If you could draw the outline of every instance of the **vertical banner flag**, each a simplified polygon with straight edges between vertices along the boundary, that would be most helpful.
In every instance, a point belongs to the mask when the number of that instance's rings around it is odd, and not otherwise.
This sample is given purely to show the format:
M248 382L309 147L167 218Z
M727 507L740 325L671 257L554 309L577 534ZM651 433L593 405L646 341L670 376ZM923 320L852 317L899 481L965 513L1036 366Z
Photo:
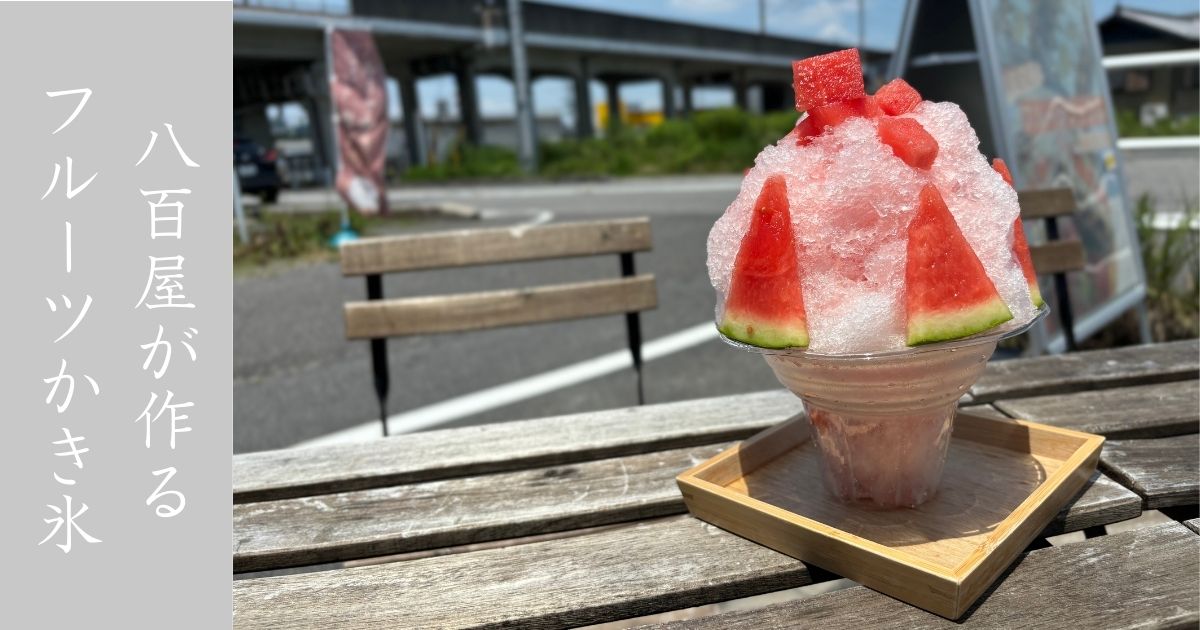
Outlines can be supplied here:
M330 87L337 119L336 130L340 160L336 182L337 190L352 208L365 213L385 213L387 209L384 178L388 127L385 70L371 34L365 31L334 30L330 32L329 44L331 48L332 68Z

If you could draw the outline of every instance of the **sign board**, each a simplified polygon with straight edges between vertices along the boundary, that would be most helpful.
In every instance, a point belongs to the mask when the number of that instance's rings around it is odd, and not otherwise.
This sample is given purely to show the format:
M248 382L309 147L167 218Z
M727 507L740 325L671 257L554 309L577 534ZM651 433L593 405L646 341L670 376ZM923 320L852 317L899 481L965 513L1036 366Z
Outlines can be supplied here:
M1061 237L1082 240L1087 256L1086 270L1067 274L1076 338L1084 339L1144 300L1145 282L1137 235L1124 185L1111 99L1096 29L1087 0L954 0L925 3L909 0L900 41L890 74L904 77L929 100L952 100L962 106L980 137L980 148L986 155L1002 157L1010 167L1019 190L1067 187L1074 189L1078 209L1071 218L1060 222ZM1038 350L1060 351L1065 344L1056 317L1048 317L1033 338ZM1045 240L1042 225L1027 225L1031 244ZM1043 277L1043 290L1054 309L1056 297Z

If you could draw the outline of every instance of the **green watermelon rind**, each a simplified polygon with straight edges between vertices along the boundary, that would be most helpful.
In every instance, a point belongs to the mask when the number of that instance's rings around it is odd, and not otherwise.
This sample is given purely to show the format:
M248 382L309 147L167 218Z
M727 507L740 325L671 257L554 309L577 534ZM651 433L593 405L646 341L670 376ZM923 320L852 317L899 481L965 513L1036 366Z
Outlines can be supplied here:
M907 346L915 346L958 339L988 330L1013 318L1012 312L998 295L996 298L974 306L961 308L953 312L916 314L909 315L908 322Z
M721 333L727 337L753 346L771 349L781 349L795 347L807 347L809 343L805 319L798 319L791 325L781 322L768 323L754 317L745 315L739 316L727 313L723 318L718 328Z
M1036 278L1028 282L1028 286L1030 291L1031 300L1035 308L1039 309L1046 304L1040 290Z

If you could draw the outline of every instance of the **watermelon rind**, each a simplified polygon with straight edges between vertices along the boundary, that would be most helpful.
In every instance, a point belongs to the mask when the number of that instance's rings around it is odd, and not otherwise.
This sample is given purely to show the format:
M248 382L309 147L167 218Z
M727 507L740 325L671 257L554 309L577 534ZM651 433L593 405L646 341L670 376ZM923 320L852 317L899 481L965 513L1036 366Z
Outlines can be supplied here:
M1036 279L1036 278L1028 282L1031 300L1035 308L1041 308L1045 303L1044 299L1040 291L1040 288Z
M997 298L984 303L951 311L915 314L908 318L907 345L913 346L957 339L990 329L1013 318L1013 314L1001 298Z
M792 322L768 322L743 314L725 313L718 330L727 337L754 346L772 349L780 349L794 347L807 347L809 343L806 322L802 319Z

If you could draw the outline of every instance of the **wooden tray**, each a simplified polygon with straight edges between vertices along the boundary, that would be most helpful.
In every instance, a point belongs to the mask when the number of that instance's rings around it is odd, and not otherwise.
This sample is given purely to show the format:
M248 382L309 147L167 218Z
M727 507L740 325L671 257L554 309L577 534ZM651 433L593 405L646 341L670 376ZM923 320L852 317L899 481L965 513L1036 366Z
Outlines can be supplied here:
M951 619L958 619L1045 527L1094 472L1104 437L1029 422L982 417L960 412L956 419L939 493L922 507L905 510L877 510L838 502L825 490L806 418L799 417L762 432L677 476L677 481L690 512L698 518L783 553L808 562L916 606Z

